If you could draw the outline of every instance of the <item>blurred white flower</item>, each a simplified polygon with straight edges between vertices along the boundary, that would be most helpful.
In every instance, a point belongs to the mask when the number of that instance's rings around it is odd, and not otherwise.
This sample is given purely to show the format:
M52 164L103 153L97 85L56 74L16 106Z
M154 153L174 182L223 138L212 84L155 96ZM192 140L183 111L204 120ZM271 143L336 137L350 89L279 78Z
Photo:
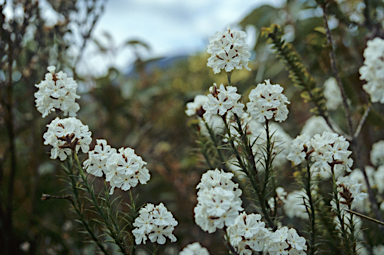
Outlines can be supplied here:
M208 250L204 247L201 246L200 243L196 242L191 244L190 244L185 247L179 254L180 255L209 255L209 254Z
M368 82L362 87L371 97L372 102L377 102L384 103L384 40L380 38L376 38L367 42L367 48L365 49L363 54L365 59L364 64L359 70L361 76L360 77L361 80L365 80Z
M382 165L384 162L384 140L383 140L373 144L372 149L370 154L370 158L373 165L376 166Z
M334 110L338 108L338 107L342 102L342 98L340 89L337 84L336 79L333 77L329 77L324 83L324 96L326 99L326 105L327 109Z

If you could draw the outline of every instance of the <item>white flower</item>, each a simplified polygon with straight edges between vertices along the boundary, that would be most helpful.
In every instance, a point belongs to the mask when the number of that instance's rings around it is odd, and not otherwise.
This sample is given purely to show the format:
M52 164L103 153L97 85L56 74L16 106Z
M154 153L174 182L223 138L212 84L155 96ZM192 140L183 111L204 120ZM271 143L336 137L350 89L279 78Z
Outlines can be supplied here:
M147 239L154 243L163 244L166 242L166 237L168 237L172 242L176 242L176 238L173 234L174 227L179 223L174 219L172 214L166 208L161 202L157 207L152 204L148 204L144 207L140 209L139 215L135 220L133 224L135 228L132 232L135 238L135 243L138 245L142 243L145 244Z
M116 149L107 144L107 141L103 139L100 139L96 140L96 145L93 151L89 151L88 154L88 159L83 162L84 168L89 173L95 176L100 177L106 172L108 171L106 164L109 157L115 153L116 153Z
M227 228L227 233L232 246L234 247L239 254L252 254L252 250L257 251L262 251L265 243L270 234L269 230L265 227L265 223L261 221L261 214L251 214L247 215L244 211L236 218L234 224Z
M331 132L324 132L321 136L318 134L308 141L308 135L303 135L299 136L292 142L291 151L287 158L292 161L297 165L301 163L304 159L308 157L312 163L311 167L311 171L317 175L317 176L326 178L331 176L331 172L332 166L336 176L340 174L344 171L351 172L350 168L354 161L349 157L352 152L348 150L349 142L343 137Z
M200 245L200 243L196 242L191 244L190 244L185 247L179 254L180 255L209 255L209 254L208 250Z
M283 201L284 203L283 207L286 215L291 218L296 217L304 219L308 219L308 215L304 203L304 198L307 198L307 195L304 189L300 190L297 190L292 192L287 195L285 200Z
M60 110L64 112L64 117L68 115L72 117L76 116L76 112L80 109L79 105L74 100L81 97L76 94L77 85L76 81L73 80L73 78L68 78L66 74L61 71L55 74L55 66L51 66L47 68L49 72L45 76L45 80L41 81L40 83L35 85L39 90L34 94L36 99L35 101L37 109L42 115L42 117L46 117L50 113L56 110Z
M339 88L335 78L333 77L329 77L324 83L324 96L326 99L326 105L327 109L334 110L336 110L338 107L342 102L342 98L340 88Z
M202 107L205 112L203 116L206 121L209 121L212 116L217 115L223 116L229 111L233 112L239 116L241 116L243 113L244 104L237 102L242 97L236 92L238 88L230 86L225 87L222 83L218 89L215 83L210 89L211 93L208 96L208 100Z
M275 255L286 254L292 255L299 254L306 254L305 252L307 249L306 242L305 238L298 235L296 230L292 228L290 230L286 227L282 227L271 234L270 239L271 242L268 248L269 254L277 254Z
M345 190L349 191L353 199L352 204L353 206L354 202L358 202L363 200L367 197L367 193L363 192L361 192L361 188L362 184L358 183L357 179L352 179L348 176L344 177L340 177L336 183L338 185L338 189L339 193L341 193ZM341 201L345 202L345 198L341 196Z
M208 45L207 52L212 55L208 60L207 67L212 67L215 74L220 72L223 68L226 72L230 72L234 69L242 69L243 67L249 70L248 65L249 59L251 55L249 51L249 47L245 41L246 33L242 31L231 30L228 26L227 31L221 32L216 32L215 35L210 37L209 40L210 44Z
M383 164L384 162L384 140L383 140L373 144L372 149L370 154L370 158L373 165L378 166Z
M194 101L192 102L187 103L187 109L185 112L187 116L192 116L196 114L197 115L201 118L204 113L203 105L209 101L209 99L207 96L203 95L197 95L194 99Z
M82 124L81 121L73 117L63 119L57 118L47 125L48 129L46 133L45 132L43 136L45 145L50 145L54 148L51 149L51 159L56 159L58 156L62 162L72 153L72 149L77 152L81 149L83 153L87 153L89 149L89 146L92 140L91 136L91 132L89 131L88 126Z
M375 255L379 255L384 254L384 245L383 245L379 244L381 245L375 246L372 248L372 254Z
M316 134L321 134L325 131L330 132L332 132L331 128L328 125L323 117L319 116L312 116L306 121L300 133L301 134L306 134L310 137L312 137Z
M365 80L368 82L362 87L371 97L372 102L377 102L384 103L384 49L384 40L378 37L374 39L367 42L367 48L365 49L363 54L365 59L364 64L359 70L361 76L360 77L361 80Z
M287 99L282 93L283 89L279 84L272 85L269 80L266 80L265 83L258 84L256 88L251 91L249 96L250 102L247 103L247 111L253 119L263 123L265 120L274 118L276 122L277 121L281 122L287 119L288 113L287 104L291 103Z
M198 191L197 196L198 203L194 209L195 215L195 222L205 231L211 233L215 232L217 228L221 229L225 226L229 226L233 223L235 219L243 209L241 206L242 202L240 198L242 191L238 188L238 184L235 184L231 179L233 175L232 173L225 173L222 169L220 172L217 168L216 170L209 170L202 176L201 181L197 186Z
M145 185L150 178L149 170L145 167L147 163L139 156L135 154L133 149L129 148L120 148L117 152L113 151L107 160L105 170L103 170L106 176L106 181L110 182L111 189L110 194L113 194L115 188L120 188L125 191L129 190L131 187L135 187L139 182Z

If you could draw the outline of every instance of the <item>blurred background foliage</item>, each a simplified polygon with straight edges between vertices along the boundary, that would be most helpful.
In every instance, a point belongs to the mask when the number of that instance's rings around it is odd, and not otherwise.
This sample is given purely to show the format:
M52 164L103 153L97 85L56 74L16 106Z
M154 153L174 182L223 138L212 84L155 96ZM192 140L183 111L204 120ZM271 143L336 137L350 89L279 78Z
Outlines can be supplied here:
M42 134L53 117L41 118L34 105L35 85L43 79L47 66L54 65L77 80L81 97L78 118L90 127L94 139L104 138L115 148L132 147L147 163L152 176L147 186L140 185L132 190L141 204L149 202L157 204L163 202L180 223L175 231L178 241L160 248L160 254L175 254L189 243L198 241L213 254L225 254L221 231L209 235L194 224L193 209L196 203L196 185L207 168L196 148L196 122L185 115L185 105L199 94L206 94L213 83L227 83L226 74L215 75L206 65L208 56L205 52L191 56L169 56L153 59L142 59L137 48L151 48L143 42L129 40L122 46L104 45L92 36L92 31L104 9L105 1L100 0L86 1L48 1L59 18L53 25L42 17L43 10L36 1L15 0L9 2L14 12L9 18L4 11L5 3L0 5L0 58L1 62L0 75L1 91L0 106L0 246L6 254L95 254L95 247L87 241L86 235L81 232L67 201L59 200L40 201L41 194L61 195L66 193L66 185L60 178L61 172L59 162L49 160L49 148L43 146ZM312 106L303 103L297 89L293 87L283 64L277 60L265 39L260 37L261 28L277 22L284 30L284 39L292 43L303 59L304 64L315 79L319 88L331 75L329 49L323 30L322 12L313 0L289 0L281 9L263 5L253 10L237 25L244 30L250 25L256 29L257 41L252 52L251 71L235 71L231 80L241 94L246 95L258 83L266 79L282 85L291 103L288 121L282 124L287 133L295 137L310 115L309 110ZM367 40L378 36L383 37L384 3L380 0L369 0L368 12L359 0L329 1L330 22L340 74L351 104L355 121L361 118L367 99L357 72L363 61L362 53ZM111 66L104 77L93 77L85 74L79 75L76 71L82 59L82 53L88 42L97 45L100 53L112 58L125 46L136 52L136 62L126 71L121 71ZM375 105L362 132L362 156L366 160L372 144L384 137L382 129L384 123L382 106ZM329 113L331 117L346 131L342 108ZM287 176L285 186L293 182L291 166L287 166L283 176ZM115 190L115 196L122 196L123 201L129 202L128 194ZM96 189L101 189L100 184L95 180ZM119 210L128 210L120 205Z

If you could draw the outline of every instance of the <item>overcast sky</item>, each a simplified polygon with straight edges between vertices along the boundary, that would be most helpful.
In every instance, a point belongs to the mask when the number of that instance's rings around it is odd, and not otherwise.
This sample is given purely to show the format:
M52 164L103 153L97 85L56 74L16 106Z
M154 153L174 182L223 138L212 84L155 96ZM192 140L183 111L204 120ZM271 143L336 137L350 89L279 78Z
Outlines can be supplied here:
M144 58L163 56L172 56L180 54L189 54L205 50L209 36L213 35L216 31L223 30L229 25L233 25L240 21L246 15L259 5L267 3L276 5L280 5L286 1L282 0L245 0L241 1L227 0L109 0L103 15L97 24L93 36L100 39L105 31L111 35L116 45L120 45L125 41L135 39L141 40L150 46L151 50L148 54L143 49L142 54ZM130 48L120 52L117 56L108 58L99 56L95 56L94 51L91 46L85 55L87 64L84 67L86 72L92 72L100 75L104 73L110 64L125 71L134 60L134 56ZM251 34L250 41L253 39ZM105 38L102 42L106 43Z

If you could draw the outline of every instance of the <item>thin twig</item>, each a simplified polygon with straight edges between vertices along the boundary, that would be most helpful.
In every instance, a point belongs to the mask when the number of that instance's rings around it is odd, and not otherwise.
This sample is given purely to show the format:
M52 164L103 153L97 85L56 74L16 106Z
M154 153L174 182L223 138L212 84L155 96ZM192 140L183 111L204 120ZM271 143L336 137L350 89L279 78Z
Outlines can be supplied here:
M376 223L384 226L384 222L382 222L380 221L365 215L354 211L347 209L343 209L346 211L350 213L354 214L358 216L366 219Z
M362 117L360 121L353 137L354 139L358 139L357 138L359 135L361 131L362 127L366 120L371 108L372 104L370 102Z

